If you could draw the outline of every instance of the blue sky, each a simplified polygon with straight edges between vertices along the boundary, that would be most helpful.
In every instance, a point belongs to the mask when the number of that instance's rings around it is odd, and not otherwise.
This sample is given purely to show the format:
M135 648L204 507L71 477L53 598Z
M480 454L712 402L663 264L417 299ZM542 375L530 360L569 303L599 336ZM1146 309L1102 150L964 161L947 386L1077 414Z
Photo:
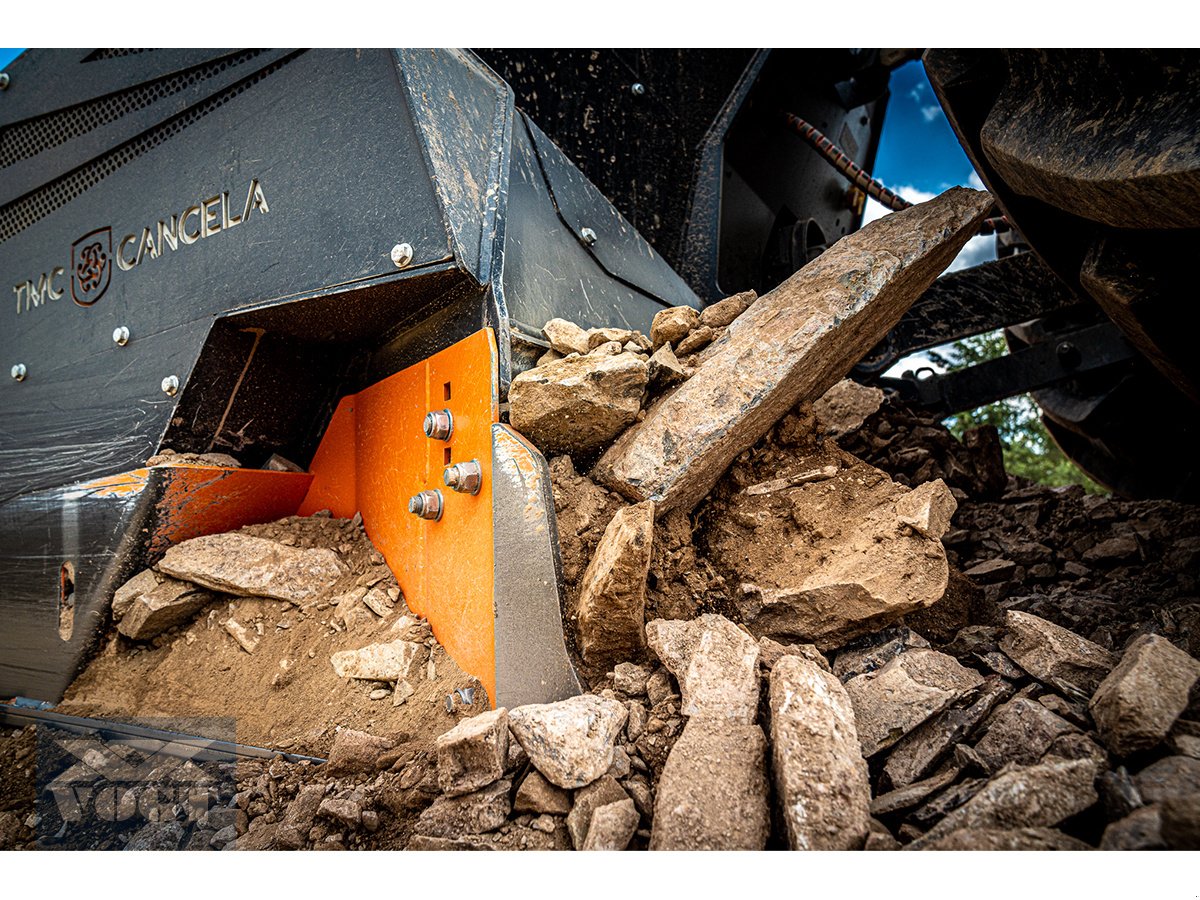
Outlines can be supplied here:
M21 51L20 49L0 48L0 69L8 65Z

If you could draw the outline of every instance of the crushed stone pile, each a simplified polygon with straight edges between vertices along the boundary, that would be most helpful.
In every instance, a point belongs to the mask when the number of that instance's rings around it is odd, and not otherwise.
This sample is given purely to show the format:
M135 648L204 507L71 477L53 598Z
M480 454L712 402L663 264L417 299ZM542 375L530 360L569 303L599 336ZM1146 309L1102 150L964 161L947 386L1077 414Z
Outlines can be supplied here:
M358 523L313 516L183 543L117 593L113 634L61 707L81 715L236 716L239 741L326 757L327 763L283 759L239 761L199 822L149 821L132 812L113 846L233 849L613 850L722 849L1195 849L1200 843L1200 512L1171 503L1126 501L1021 482L1005 474L998 435L985 427L958 438L873 389L838 379L945 266L991 206L987 196L957 190L846 238L768 296L737 295L703 310L664 309L649 333L548 321L546 356L512 382L509 417L549 458L563 570L565 640L588 690L561 702L489 710L480 690L468 701L456 689L473 687L414 615ZM0 780L15 787L0 807L0 846L31 846L47 830L31 809L31 728L0 737Z

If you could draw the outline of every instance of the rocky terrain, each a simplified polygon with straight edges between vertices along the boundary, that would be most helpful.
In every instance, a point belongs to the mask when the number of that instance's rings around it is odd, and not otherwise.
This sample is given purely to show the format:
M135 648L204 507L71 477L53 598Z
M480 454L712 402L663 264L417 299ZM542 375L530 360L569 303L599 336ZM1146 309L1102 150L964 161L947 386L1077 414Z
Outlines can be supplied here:
M664 309L649 334L547 322L548 353L510 388L510 420L550 458L564 577L566 640L589 691L561 702L494 710L441 649L354 521L294 519L182 543L117 593L110 639L58 709L83 715L235 718L237 740L328 760L243 760L208 772L197 814L112 793L115 826L103 835L77 834L61 806L37 797L34 768L88 764L46 758L31 729L0 735L0 847L107 846L128 848L517 850L532 849L1197 849L1200 829L1200 510L1164 502L1135 502L1024 483L1005 474L996 432L981 428L962 439L869 388L837 380L953 256L990 205L973 192L954 192L846 238L768 296L738 295L704 310ZM179 778L179 764L164 764L147 783ZM86 799L100 815L102 789Z

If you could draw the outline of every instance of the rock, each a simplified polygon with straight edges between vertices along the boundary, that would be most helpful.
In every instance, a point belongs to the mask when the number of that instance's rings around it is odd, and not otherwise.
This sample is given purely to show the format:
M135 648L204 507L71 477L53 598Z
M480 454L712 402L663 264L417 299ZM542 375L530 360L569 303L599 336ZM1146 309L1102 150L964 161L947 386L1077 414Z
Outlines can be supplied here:
M587 332L575 323L559 318L555 318L548 321L543 327L543 333L554 351L564 356L574 352L585 356L589 351L589 341Z
M486 842L437 837L415 834L404 848L410 851L491 851L499 849Z
M778 661L771 671L770 690L772 766L775 788L783 814L789 846L793 849L858 849L865 843L869 830L871 795L866 762L862 757L851 701L841 682L812 662L791 655Z
M1034 766L1007 769L991 779L973 796L930 829L920 843L931 843L957 830L985 828L1014 829L1028 827L1052 827L1091 806L1098 798L1094 785L1097 769L1095 762L1089 759L1069 760L1051 758Z
M114 594L111 606L111 611L114 622L120 622L134 602L141 596L158 588L164 576L160 576L152 569L147 569L140 572L117 589Z
M623 348L621 344L615 341L611 341L599 345L589 351L589 355L611 356L615 356L623 352Z
M887 793L878 795L872 800L870 809L873 816L885 816L916 807L934 794L952 784L962 772L957 766L949 765L931 778L910 784Z
M636 832L640 817L632 799L626 799L599 807L593 813L586 837L581 849L587 851L620 851L625 849Z
M410 698L415 694L415 690L407 680L401 680L395 683L392 695L393 699L393 706L401 706Z
M985 584L992 584L1004 582L1010 580L1016 572L1017 564L1007 559L992 559L972 566L964 571L965 575L978 582Z
M679 342L675 349L678 356L687 356L703 349L713 342L718 334L710 327L701 325L693 330Z
M957 502L944 482L940 479L922 484L899 499L896 503L897 521L933 540L940 540L949 529L951 520L957 508Z
M742 724L751 724L756 720L759 695L758 664L759 651L756 641L723 616L706 614L690 621L656 619L646 624L647 640L655 654L679 681L682 695L682 712L685 716L718 718Z
M635 743L644 732L648 719L648 715L644 706L636 702L631 702L627 704L628 716L626 727L626 735L628 742Z
M740 315L690 380L651 406L647 416L604 453L591 476L635 501L654 499L660 516L676 508L689 509L711 489L735 457L752 445L801 400L816 400L850 369L851 365L879 341L958 252L991 207L991 195L955 188L928 202L877 221L844 238Z
M368 591L363 598L364 605L381 618L386 618L391 614L394 608L394 604L390 600L385 590L377 587Z
M376 767L376 762L381 755L395 746L393 741L364 732L350 729L342 729L336 733L326 765L322 769L332 774L360 772L373 772Z
M305 835L311 827L317 815L326 790L325 784L310 784L301 786L296 796L288 805L282 823L295 829Z
M414 828L415 833L433 837L460 837L464 834L480 834L493 831L504 824L511 809L510 795L512 784L510 779L501 779L473 793L456 796L440 796L420 815Z
M908 649L915 648L927 649L931 646L925 638L908 628L897 626L879 632L850 647L839 650L831 670L843 683L856 676L876 671Z
M571 801L569 794L551 783L537 770L531 770L518 788L513 807L515 813L566 815L571 811Z
M642 655L645 648L645 601L646 581L651 559L654 524L654 503L646 502L618 510L606 528L580 584L577 619L580 651L586 665L607 668L618 661Z
M545 452L587 452L607 444L637 418L649 380L648 364L631 353L624 352L614 356L590 356L568 357L519 374L512 380L509 393L511 425Z
M318 815L337 821L350 828L358 828L361 822L362 814L361 804L352 799L327 797L319 804Z
M648 368L650 383L660 389L672 386L686 380L689 375L689 370L680 363L670 344L663 344L650 358L648 362Z
M244 626L231 617L225 621L224 626L227 633L248 653L254 653L261 639L255 631Z
M884 766L884 774L889 784L896 788L912 783L932 773L942 758L958 744L969 739L994 708L1011 695L1011 688L995 675L985 679L979 691L964 699L965 705L950 708L919 726L899 741L892 749Z
M1011 610L1006 613L1007 632L1000 642L1000 649L1025 671L1068 696L1083 699L1090 698L1117 662L1117 657L1103 648L1059 626L1031 614Z
M341 651L330 656L332 665L338 677L397 682L406 679L415 660L425 655L424 645L404 640L395 640L390 642L372 644L356 650Z
M1113 821L1123 818L1144 804L1125 766L1119 766L1116 770L1104 772L1097 780L1097 787L1107 819Z
M575 793L573 805L567 819L567 827L574 847L578 850L585 846L594 814L600 807L631 800L615 779L607 774Z
M1139 808L1120 820L1110 823L1105 829L1099 846L1100 850L1148 850L1165 849L1166 845L1161 833L1161 807L1156 804Z
M1161 834L1167 846L1174 850L1200 850L1200 792L1187 795L1168 798L1162 802Z
M769 638L759 638L758 644L760 653L759 662L769 672L778 660L787 655L798 656L816 664L826 671L832 671L828 661L822 653L812 644L782 644Z
M1023 697L1018 697L1001 706L992 717L983 736L974 748L990 773L997 771L1006 763L1029 764L1037 762L1059 736L1076 731L1075 727L1040 704Z
M652 672L647 680L646 693L651 707L656 706L673 695L677 695L670 674L666 668L661 667Z
M743 621L754 635L809 642L826 651L875 632L904 616L939 602L947 593L949 568L941 542L898 522L897 508L911 492L866 465L858 464L841 470L830 482L798 488L790 504L790 522L782 518L772 497L740 493L729 499L729 515L714 523L709 540L717 558L741 578L741 592L733 598ZM940 480L927 490L948 492Z
M655 314L650 331L650 339L655 350L666 344L676 344L687 336L690 331L700 324L700 312L690 307L681 306L661 310Z
M627 710L621 702L590 695L582 695L554 703L529 705L515 708L509 712L511 732L528 754L533 765L550 781L561 788L574 789L582 787L601 777L612 766L614 743L627 718Z
M614 689L631 697L644 696L646 692L647 683L650 673L642 666L627 662L621 662L614 669Z
M901 845L892 834L889 829L876 819L872 819L870 823L870 831L863 849L867 851L894 851L902 849Z
M945 851L964 850L1005 851L1088 851L1094 849L1088 844L1053 829L1038 828L995 829L991 828L963 828L925 845L920 849Z
M849 379L843 379L835 384L813 403L813 412L825 432L836 438L857 431L866 419L879 410L885 396L880 388L863 386Z
M946 708L968 691L982 684L984 679L974 671L962 666L952 657L934 650L913 649L899 655L878 671L858 676L847 682L846 690L854 706L856 726L864 757L868 758L892 745L931 716Z
M162 583L147 591L137 594L129 603L118 625L118 631L130 639L143 641L148 640L169 629L189 622L197 612L218 598L212 592L189 583L165 578Z
M627 329L611 328L593 328L588 330L588 346L590 351L605 343L614 342L622 346L631 342L644 350L650 350L652 346L651 341L639 332Z
M134 833L123 849L127 851L155 851L174 850L178 849L185 835L184 826L175 820L165 822L152 822L144 826Z
M690 719L669 755L658 784L650 847L655 850L764 850L770 830L765 762L766 741L760 726L736 724L718 719Z
M1159 635L1147 634L1136 639L1126 650L1120 661L1099 686L1088 707L1100 735L1108 749L1120 757L1155 747L1166 738L1176 720L1188 706L1189 693L1200 677L1200 663Z
M987 782L985 778L970 778L958 782L936 795L922 806L906 816L906 823L917 830L917 834L910 836L909 841L921 837L925 830L930 828L952 811L958 809L982 789Z
M1084 562L1095 563L1099 562L1112 563L1134 559L1139 556L1139 546L1135 537L1128 535L1110 538L1099 543L1084 552L1083 556Z
M1170 756L1157 761L1133 776L1134 784L1142 798L1147 804L1157 803L1173 798L1200 792L1200 760L1182 756Z
M728 326L739 316L749 308L756 298L756 293L751 290L736 294L705 307L700 314L700 324L713 328L719 328Z
M501 707L463 720L451 730L436 738L439 786L446 795L455 796L470 793L501 778L505 773L508 754L509 731L507 709Z
M216 591L242 596L266 597L302 605L323 595L345 571L335 552L324 548L303 549L236 532L192 538L169 548L157 566L158 570L169 575Z

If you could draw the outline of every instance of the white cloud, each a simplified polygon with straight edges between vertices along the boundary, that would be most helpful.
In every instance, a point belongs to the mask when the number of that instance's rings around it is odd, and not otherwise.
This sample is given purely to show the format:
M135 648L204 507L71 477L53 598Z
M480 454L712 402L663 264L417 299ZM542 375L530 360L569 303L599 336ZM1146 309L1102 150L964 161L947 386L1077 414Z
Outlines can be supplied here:
M967 186L979 190L986 190L985 186L977 172L976 173L973 169L967 180Z
M942 111L940 105L935 105L924 106L920 107L920 111L926 123L931 123L942 115Z
M971 267L996 258L995 249L995 238L991 235L980 235L970 239L946 271L951 272ZM892 188L899 196L913 203L920 203L931 199L937 194L921 190L911 185L903 185ZM884 206L873 199L868 197L864 213L863 225L865 225L882 217L890 212ZM983 190L983 185L976 173L972 172L967 181L967 186Z

